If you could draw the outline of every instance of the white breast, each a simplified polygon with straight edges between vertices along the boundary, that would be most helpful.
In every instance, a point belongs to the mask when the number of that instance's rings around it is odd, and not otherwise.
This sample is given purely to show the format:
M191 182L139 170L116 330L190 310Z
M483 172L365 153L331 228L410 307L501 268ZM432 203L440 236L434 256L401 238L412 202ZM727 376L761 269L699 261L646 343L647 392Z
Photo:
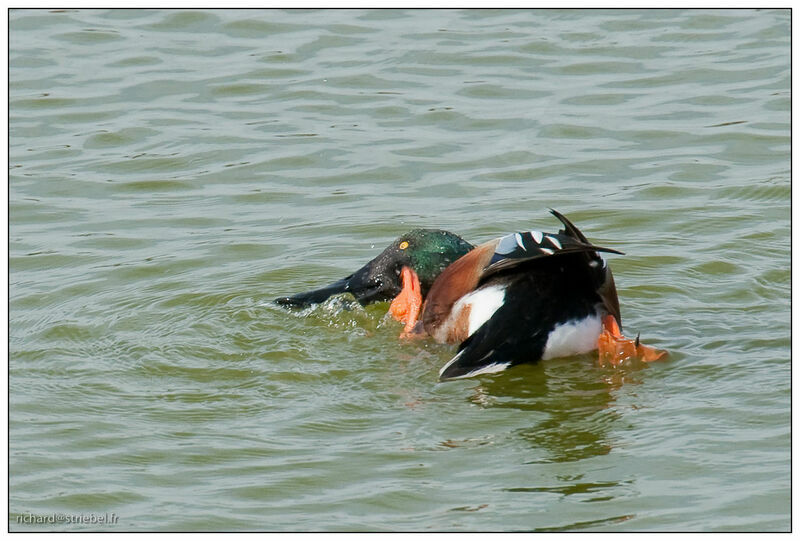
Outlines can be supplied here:
M597 341L602 329L602 322L599 315L594 315L582 320L577 320L556 326L549 336L542 355L543 360L586 353L597 349Z
M505 286L495 285L479 289L464 296L455 303L453 312L458 313L463 306L470 306L469 319L469 327L468 334L470 336L480 328L502 305L505 298Z

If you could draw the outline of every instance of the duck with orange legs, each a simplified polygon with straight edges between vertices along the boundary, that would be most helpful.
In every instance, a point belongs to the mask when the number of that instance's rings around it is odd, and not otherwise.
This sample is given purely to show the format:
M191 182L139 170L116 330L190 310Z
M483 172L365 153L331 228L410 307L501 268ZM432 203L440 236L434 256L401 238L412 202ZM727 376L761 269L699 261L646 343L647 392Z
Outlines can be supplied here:
M399 238L378 256L353 274L324 288L275 300L281 305L302 306L323 301L333 294L350 293L363 304L391 299L390 314L405 325L401 338L430 337L439 342L459 344L458 352L439 372L441 380L462 378L503 371L518 364L587 353L597 349L600 364L618 366L631 358L647 362L665 358L666 353L622 336L619 302L612 272L600 253L622 254L617 250L593 245L565 216L551 209L564 228L556 233L533 231L513 233L474 247L456 235L442 230L415 230Z

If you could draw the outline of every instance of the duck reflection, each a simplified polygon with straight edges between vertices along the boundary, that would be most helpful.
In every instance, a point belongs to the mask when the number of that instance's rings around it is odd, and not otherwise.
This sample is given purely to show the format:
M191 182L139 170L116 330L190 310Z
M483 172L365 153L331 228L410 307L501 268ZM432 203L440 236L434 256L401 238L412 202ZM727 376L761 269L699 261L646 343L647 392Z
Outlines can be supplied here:
M470 401L485 408L508 408L537 413L535 425L515 430L515 435L527 442L536 450L537 456L527 463L569 462L608 454L612 448L612 439L608 434L620 421L620 413L613 408L616 392L623 383L627 385L635 384L637 379L635 371L617 371L610 375L608 370L593 366L588 359L572 357L517 367L514 371L495 378L482 380L469 397Z

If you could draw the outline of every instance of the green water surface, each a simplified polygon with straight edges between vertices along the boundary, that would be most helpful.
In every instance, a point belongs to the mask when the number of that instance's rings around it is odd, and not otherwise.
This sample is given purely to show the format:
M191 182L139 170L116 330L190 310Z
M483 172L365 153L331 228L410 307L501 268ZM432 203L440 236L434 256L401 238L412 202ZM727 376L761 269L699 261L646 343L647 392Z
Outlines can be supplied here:
M790 516L790 11L784 10L74 10L11 10L9 29L9 354L9 528L13 531L544 531L789 531ZM301 312L278 308L271 299L328 283L351 273L409 228L445 227L475 244L517 230L557 228L549 207L565 212L593 242L626 252L611 258L627 332L671 353L669 362L601 369L591 354L522 366L501 374L439 384L438 370L454 353L453 346L397 340L402 325L386 318L386 303L363 308L344 297ZM68 522L62 516L112 514L113 524ZM59 513L58 523L30 523Z

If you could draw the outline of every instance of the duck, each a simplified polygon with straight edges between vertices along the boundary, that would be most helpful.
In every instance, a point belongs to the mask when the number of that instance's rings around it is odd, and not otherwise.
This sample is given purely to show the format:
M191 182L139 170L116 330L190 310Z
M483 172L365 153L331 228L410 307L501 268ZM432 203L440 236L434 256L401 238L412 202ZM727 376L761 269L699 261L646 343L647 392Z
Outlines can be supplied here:
M634 357L646 362L662 359L667 353L623 336L619 302L612 271L600 253L624 255L620 250L593 245L572 222L556 210L549 209L564 227L555 234L536 230L512 233L475 246L452 233L442 230L417 229L399 237L379 255L352 275L319 289L275 300L283 306L304 306L323 301L335 294L350 293L362 304L391 300L389 314L405 325L400 337L406 339L429 337L440 343L458 344L457 354L438 371L441 381L501 372L519 364L583 354L598 350L598 363L615 367Z

